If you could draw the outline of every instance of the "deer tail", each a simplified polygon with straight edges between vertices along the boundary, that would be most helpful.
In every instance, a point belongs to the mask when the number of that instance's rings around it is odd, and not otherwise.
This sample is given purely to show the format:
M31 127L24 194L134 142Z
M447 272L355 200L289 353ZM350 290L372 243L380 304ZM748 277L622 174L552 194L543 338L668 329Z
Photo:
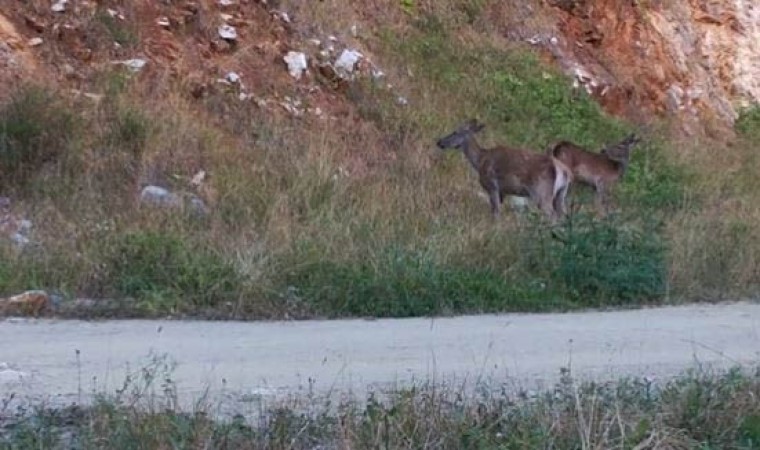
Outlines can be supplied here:
M569 167L556 158L552 157L552 161L554 165L555 171L555 176L553 192L554 196L560 193L565 194L570 184L573 180L573 176L571 171Z

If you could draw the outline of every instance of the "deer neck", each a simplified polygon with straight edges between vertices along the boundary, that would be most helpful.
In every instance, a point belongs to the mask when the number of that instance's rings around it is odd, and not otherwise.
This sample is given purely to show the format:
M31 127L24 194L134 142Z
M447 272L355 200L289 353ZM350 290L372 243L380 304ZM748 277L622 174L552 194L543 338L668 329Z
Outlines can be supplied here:
M472 137L463 144L462 150L465 156L474 169L478 170L481 159L482 149L473 137Z

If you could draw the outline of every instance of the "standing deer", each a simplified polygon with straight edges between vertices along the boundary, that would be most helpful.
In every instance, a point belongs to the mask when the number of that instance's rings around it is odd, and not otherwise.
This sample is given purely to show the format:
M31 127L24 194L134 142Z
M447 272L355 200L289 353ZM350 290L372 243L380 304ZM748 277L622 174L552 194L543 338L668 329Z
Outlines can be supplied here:
M473 168L477 171L481 185L488 195L493 215L498 216L505 196L509 195L528 198L553 221L565 214L565 198L572 179L572 171L556 158L526 150L502 146L490 148L482 148L477 142L474 135L485 127L473 118L462 125L453 132L437 141L437 146L441 149L458 149L462 151Z
M549 155L563 162L572 172L576 181L592 187L595 191L595 201L597 209L600 214L607 214L609 207L609 198L612 187L622 178L628 166L631 152L634 146L641 141L635 134L631 134L614 146L603 148L600 153L593 153L571 142L565 141L558 142L551 146L548 151Z

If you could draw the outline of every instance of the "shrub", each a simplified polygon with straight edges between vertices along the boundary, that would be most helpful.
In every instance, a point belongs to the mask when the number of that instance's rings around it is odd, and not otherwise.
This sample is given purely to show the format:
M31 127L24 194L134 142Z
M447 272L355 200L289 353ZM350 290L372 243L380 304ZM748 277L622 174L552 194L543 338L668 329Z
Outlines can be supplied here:
M526 311L546 308L548 304L537 300L544 295L540 286L531 286L508 279L498 272L490 269L476 269L440 264L420 252L398 249L390 249L372 257L356 261L317 260L306 264L295 265L287 272L286 283L294 288L297 295L319 313L330 316L406 317L444 314L504 311Z
M66 155L75 136L75 122L73 114L54 93L41 88L30 86L15 92L9 102L0 108L0 184L0 188L22 188L46 164L56 162Z
M572 299L581 303L594 305L609 304L638 303L661 298L665 293L667 275L664 246L655 228L651 226L641 228L623 223L615 215L599 221L587 215L578 214L566 221L553 235L554 241L550 251L552 255L545 263L553 267L552 278L563 286L565 293Z
M218 306L238 300L243 288L242 279L231 265L225 262L217 255L203 248L197 248L181 238L166 233L150 232L137 232L122 236L105 258L106 274L103 281L102 289L112 295L132 297L142 301L142 306L151 310L168 311L183 311L198 308Z
M748 108L741 111L735 123L735 129L743 136L750 139L760 137L760 106L753 106L755 107Z

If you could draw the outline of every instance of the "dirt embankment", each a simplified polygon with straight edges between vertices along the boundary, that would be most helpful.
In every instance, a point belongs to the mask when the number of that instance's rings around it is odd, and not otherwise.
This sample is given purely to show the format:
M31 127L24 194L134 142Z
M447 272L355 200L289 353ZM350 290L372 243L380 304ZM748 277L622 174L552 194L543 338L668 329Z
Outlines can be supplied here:
M569 0L534 1L530 4L506 6L488 2L483 9L489 25L512 37L519 36L543 47L578 84L591 92L608 111L644 123L653 115L675 118L680 130L688 133L711 132L732 124L739 110L760 100L760 9L743 0L691 0L636 2ZM309 36L302 35L310 24L264 2L239 2L191 1L166 4L139 2L119 8L118 2L65 2L63 11L53 11L49 2L19 2L3 0L0 21L0 98L20 79L51 80L84 90L91 86L96 69L115 61L138 57L147 59L152 80L174 79L186 85L188 92L199 96L214 86L216 79L231 71L241 74L251 92L277 97L286 88L298 83L284 72L282 58L289 50L308 45ZM365 5L345 5L346 14L365 30L385 20L382 11L400 9L398 4L370 1ZM345 100L328 91L313 90L301 92L303 100L324 110L347 108ZM531 17L541 16L540 37L530 36L536 29L535 20L515 21L500 12L524 11ZM218 28L228 23L239 33L235 43L219 37Z
M640 120L653 114L660 117L675 117L682 130L691 133L703 131L712 132L733 123L741 109L760 102L760 49L756 44L760 38L760 10L750 2L738 0L689 0L645 2L621 2L613 0L562 2L560 18L557 25L561 38L554 53L560 63L590 89L609 112Z

